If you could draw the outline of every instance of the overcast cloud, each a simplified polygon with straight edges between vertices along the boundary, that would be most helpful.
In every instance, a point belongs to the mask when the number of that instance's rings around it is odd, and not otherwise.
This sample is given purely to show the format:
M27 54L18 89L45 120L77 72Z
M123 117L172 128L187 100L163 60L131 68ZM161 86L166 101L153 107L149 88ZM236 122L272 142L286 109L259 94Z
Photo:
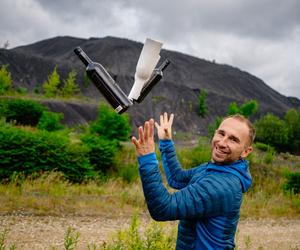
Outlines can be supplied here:
M0 0L0 46L9 41L10 47L24 45L55 36L69 35L82 38L112 36L126 38L142 42L148 37L164 42L164 48L178 51L209 60L231 65L255 75L260 78L273 88L284 95L300 97L300 0L221 0L207 1L201 0L169 1L153 0L149 1L133 0L91 0L87 1L73 0Z

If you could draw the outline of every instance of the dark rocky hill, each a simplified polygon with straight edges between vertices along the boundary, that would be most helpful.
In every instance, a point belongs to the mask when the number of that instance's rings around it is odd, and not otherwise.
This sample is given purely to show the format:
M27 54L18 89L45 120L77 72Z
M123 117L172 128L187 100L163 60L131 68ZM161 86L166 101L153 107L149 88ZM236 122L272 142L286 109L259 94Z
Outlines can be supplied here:
M156 86L143 103L133 107L128 111L133 125L141 125L144 120L153 117L157 119L160 113L164 111L176 113L175 130L186 131L196 133L200 132L205 133L208 125L214 118L225 114L229 103L235 101L239 104L252 99L256 99L261 104L257 116L270 112L282 117L289 108L295 108L300 106L300 99L288 97L282 95L271 88L260 79L250 74L232 66L219 64L201 59L174 51L162 50L161 54L162 59L169 58L172 63L166 70L162 81ZM128 94L133 83L136 64L143 44L125 39L111 37L83 39L71 37L56 37L28 45L8 50L0 49L0 64L9 64L9 69L12 75L15 86L25 87L31 91L41 86L56 65L61 78L66 78L69 71L74 68L78 74L78 82L84 95L94 100L103 98L93 85L83 86L84 66L73 53L73 49L77 46L81 46L93 60L99 62L110 72L122 89ZM81 105L80 112L81 119L76 118L76 115L72 116L72 110L68 108L70 104L56 102L52 104L48 100L48 105L54 110L63 110L66 117L66 123L71 124L81 123L85 120L89 121L95 117L95 101L91 101L90 105L77 103L77 107ZM197 114L198 95L203 88L207 93L208 115L204 118L200 118Z

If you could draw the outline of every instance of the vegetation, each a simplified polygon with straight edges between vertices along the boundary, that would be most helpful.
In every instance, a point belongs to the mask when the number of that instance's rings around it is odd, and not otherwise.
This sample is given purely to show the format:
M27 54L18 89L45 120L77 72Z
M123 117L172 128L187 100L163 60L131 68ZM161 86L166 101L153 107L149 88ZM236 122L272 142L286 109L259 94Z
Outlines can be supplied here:
M9 93L12 89L12 80L11 75L7 69L7 65L2 65L0 69L0 95L3 95Z
M64 115L62 113L58 113L47 111L43 111L42 116L41 116L37 125L37 128L41 130L45 130L51 132L59 130L64 129L64 125L61 124L61 120L62 120Z
M16 99L6 98L8 99L1 99L0 102L0 117L5 117L6 121L9 122L14 122L19 125L25 125L36 126L39 122L39 121L43 114L43 112L47 110L47 108L41 104L35 101L30 100Z
M250 117L250 116L255 114L257 111L259 106L257 101L255 100L250 100L250 101L243 103L239 108L236 102L231 103L228 107L228 109L227 114L229 115L240 114L246 117Z
M97 120L91 124L90 129L91 134L96 134L104 138L109 140L126 141L129 139L129 133L131 132L131 128L129 124L129 119L128 117L125 113L121 116L112 111L112 109L108 106L104 104L100 104L99 111L99 115Z
M201 89L200 94L198 98L199 105L198 114L199 116L204 117L207 113L206 98L206 96L207 94L205 90L202 90Z
M47 97L48 98L57 96L59 93L60 76L59 75L57 71L57 67L55 67L53 71L48 77L48 79L44 82L43 87L45 97Z
M68 98L72 97L80 92L79 86L76 83L76 76L77 74L75 70L73 70L69 72L68 77L65 81L64 79L64 85L62 89L61 90L61 96L67 98Z

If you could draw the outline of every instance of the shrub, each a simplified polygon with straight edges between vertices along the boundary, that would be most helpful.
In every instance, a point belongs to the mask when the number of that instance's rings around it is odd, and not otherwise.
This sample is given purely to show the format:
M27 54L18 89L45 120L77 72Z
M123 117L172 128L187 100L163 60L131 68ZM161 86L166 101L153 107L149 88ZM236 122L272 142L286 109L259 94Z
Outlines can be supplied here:
M118 149L116 141L111 141L93 134L85 134L81 139L88 149L88 153L87 153L90 162L96 171L100 171L105 173L110 169L113 167L114 160Z
M99 107L99 116L97 120L93 123L92 123L90 128L91 132L91 133L95 133L106 139L111 140L125 141L128 140L131 129L129 123L129 119L127 115L125 114L120 115L116 113L113 109L108 106L102 103Z
M284 189L285 190L293 193L296 194L300 193L300 172L287 172L285 175L287 181L284 185L283 187Z
M256 129L256 141L262 142L266 144L268 144L280 149L285 147L287 145L288 141L288 127L287 127L285 122L279 118L272 114L268 114L266 115L255 122L254 125Z
M7 65L2 65L0 69L0 95L3 95L11 91L12 87L12 80L11 75L7 69Z
M17 124L22 125L27 125L36 126L38 123L43 113L47 108L41 104L35 101L30 100L16 99L3 99L1 100L0 101L0 114L3 118L4 116L8 122L12 121L16 121Z
M42 115L37 126L39 129L44 130L51 131L55 131L63 129L64 127L60 122L63 118L64 115L61 113L57 113L46 111L45 110L42 114Z
M51 171L55 170L63 172L68 179L72 181L80 181L93 176L92 168L87 157L87 148L77 144L70 144L67 136L61 133L50 133L46 131L41 131L33 132L11 126L11 125L1 122L0 131L0 179L8 178L15 173L24 173L25 176L34 173L40 173L46 171Z

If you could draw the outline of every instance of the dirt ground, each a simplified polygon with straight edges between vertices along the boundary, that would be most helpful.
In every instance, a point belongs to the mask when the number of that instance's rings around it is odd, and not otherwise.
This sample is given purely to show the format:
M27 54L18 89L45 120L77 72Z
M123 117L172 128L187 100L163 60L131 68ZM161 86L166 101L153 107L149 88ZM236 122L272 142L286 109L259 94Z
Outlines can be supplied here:
M102 242L109 239L114 232L128 227L130 223L130 218L108 218L81 216L75 217L32 216L26 215L2 215L0 218L0 231L7 229L9 230L5 243L8 248L11 244L15 244L18 249L26 250L49 249L55 247L55 249L64 249L64 236L68 227L71 227L80 233L79 242L76 249L87 249L87 245L93 243L98 246L102 245ZM280 219L262 219L258 220L249 219L240 221L237 236L237 243L238 249L295 249L300 249L300 220ZM146 216L141 219L141 224L146 223L150 223L150 218ZM176 223L170 223L170 226L176 226Z

